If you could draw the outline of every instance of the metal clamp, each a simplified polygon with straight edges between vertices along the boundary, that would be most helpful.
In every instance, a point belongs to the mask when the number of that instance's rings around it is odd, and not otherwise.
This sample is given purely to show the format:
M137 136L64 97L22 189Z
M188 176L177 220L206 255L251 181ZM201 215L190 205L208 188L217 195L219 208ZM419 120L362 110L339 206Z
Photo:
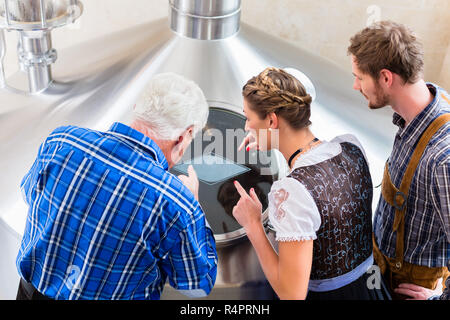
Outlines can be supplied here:
M40 54L34 54L30 52L25 52L23 51L19 52L19 59L20 63L22 63L24 67L28 68L34 65L42 65L46 66L51 64L55 62L57 58L57 54L56 50L52 48L48 51L44 53Z

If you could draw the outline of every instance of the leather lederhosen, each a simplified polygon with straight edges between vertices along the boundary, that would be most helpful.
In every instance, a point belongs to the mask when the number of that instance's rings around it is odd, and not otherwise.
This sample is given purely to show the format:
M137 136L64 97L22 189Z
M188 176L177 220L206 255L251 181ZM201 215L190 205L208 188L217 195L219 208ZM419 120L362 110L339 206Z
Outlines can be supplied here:
M386 164L382 184L382 188L381 192L384 199L387 203L395 208L395 215L393 229L396 234L396 243L395 258L390 258L384 255L378 248L375 237L373 236L374 258L381 270L393 295L394 298L402 299L404 296L394 295L393 289L397 288L400 283L411 283L434 290L438 284L438 280L443 277L443 283L450 274L447 267L431 267L416 265L404 261L404 245L405 223L405 217L409 188L418 164L427 145L434 134L445 124L450 120L450 114L444 114L433 121L428 127L420 139L414 151L404 174L400 187L397 189L391 180L387 162Z

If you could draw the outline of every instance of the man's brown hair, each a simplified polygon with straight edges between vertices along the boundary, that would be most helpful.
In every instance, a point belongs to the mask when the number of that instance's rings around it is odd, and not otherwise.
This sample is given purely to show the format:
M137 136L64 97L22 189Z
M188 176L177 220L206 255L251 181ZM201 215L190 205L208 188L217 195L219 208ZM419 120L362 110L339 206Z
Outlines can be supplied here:
M350 39L350 45L348 49L348 54L353 55L360 70L372 76L375 80L379 79L381 69L387 69L394 73L398 74L406 83L416 83L422 76L424 64L423 61L423 48L417 37L410 29L403 25L390 21L381 21L370 26L364 29L355 35Z

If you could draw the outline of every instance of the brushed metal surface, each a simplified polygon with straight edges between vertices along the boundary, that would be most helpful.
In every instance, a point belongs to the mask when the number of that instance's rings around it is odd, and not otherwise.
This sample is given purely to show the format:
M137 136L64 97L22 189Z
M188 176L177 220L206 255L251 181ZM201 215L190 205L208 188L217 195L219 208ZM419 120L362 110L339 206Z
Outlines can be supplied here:
M255 251L249 241L245 239L226 247L222 247L218 248L218 266L216 283L210 294L204 298L198 298L195 300L272 300L276 298L276 295L267 281L261 268ZM166 284L160 299L165 300L172 300L187 299L187 297L178 292L167 283ZM277 249L274 233L267 230L268 237L273 246Z

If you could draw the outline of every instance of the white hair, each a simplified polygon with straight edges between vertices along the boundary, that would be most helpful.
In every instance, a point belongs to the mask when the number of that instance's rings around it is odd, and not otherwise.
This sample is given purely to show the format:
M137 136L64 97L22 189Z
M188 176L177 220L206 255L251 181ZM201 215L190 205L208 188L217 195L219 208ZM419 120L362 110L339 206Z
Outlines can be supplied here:
M143 121L155 136L162 140L174 140L181 135L184 130L193 125L194 126L193 135L194 135L205 126L208 118L209 108L203 93L199 86L194 82L174 73L163 73L154 76L146 86L138 99L134 108L134 113L135 119Z

